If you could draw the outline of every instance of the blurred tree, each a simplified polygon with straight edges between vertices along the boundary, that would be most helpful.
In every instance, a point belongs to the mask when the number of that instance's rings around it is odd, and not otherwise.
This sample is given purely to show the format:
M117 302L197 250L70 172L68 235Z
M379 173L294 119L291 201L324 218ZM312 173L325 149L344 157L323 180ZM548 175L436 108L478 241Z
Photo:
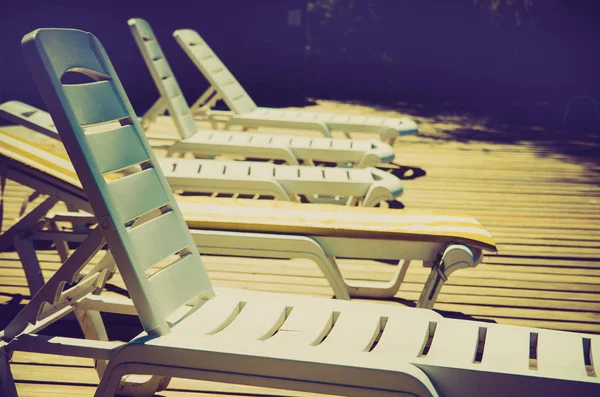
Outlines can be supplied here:
M530 12L534 5L534 0L473 0L474 4L487 7L491 13L491 18L497 22L503 19L508 15L514 18L515 23L520 26L523 22L523 18ZM554 4L557 0L546 2Z
M365 98L369 95L380 100L385 95L405 98L420 95L427 98L437 95L441 98L464 98L478 103L483 92L491 103L516 98L562 98L572 92L592 92L598 86L597 72L599 63L596 49L600 34L600 1L580 0L455 0L451 1L427 0L307 0L306 27L306 75L311 77L305 82L306 92L315 97Z
M336 92L341 95L344 90L351 92L357 89L357 78L368 80L370 84L389 84L392 74L393 63L392 54L398 49L393 36L394 29L390 22L388 14L391 9L396 11L401 8L388 1L376 0L309 0L307 4L306 55L308 75L319 75L320 81L312 77L310 82L317 93L326 82L338 81Z
M519 26L529 23L533 23L537 16L543 15L551 12L567 14L578 13L584 14L596 12L596 17L598 17L597 11L598 9L597 2L586 0L473 0L474 4L488 9L491 14L491 19L498 23L501 21L506 20Z
M323 61L330 64L342 64L358 53L369 58L380 58L383 49L380 42L367 48L365 37L370 37L384 33L384 28L379 24L380 20L379 10L381 3L373 0L309 0L307 7L308 18L307 39L307 55L320 58L324 57ZM329 53L332 49L336 51L336 57L331 57Z

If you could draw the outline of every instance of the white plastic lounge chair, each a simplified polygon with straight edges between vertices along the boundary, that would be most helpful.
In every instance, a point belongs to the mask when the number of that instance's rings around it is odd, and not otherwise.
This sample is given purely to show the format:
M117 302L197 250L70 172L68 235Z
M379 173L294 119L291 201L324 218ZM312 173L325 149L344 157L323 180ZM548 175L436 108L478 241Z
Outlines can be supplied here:
M142 125L148 129L158 116L168 110L182 139L169 147L169 154L187 152L202 155L232 154L247 157L284 160L288 164L297 165L301 162L311 164L315 161L325 161L354 166L360 168L391 162L394 158L393 148L378 140L352 140L342 139L297 137L281 134L264 134L232 132L216 132L212 130L198 130L195 120L162 50L149 24L144 19L130 19L128 23L137 44L161 96L148 112L143 116ZM161 127L157 126L146 133L156 134Z
M348 396L464 396L599 395L600 383L593 364L600 359L600 340L599 336L477 322L445 319L432 311L373 304L213 288L181 213L136 120L120 131L144 155L133 159L121 151L107 170L103 155L97 158L98 140L86 135L84 126L91 121L131 120L133 111L127 100L110 109L86 106L82 112L72 106L79 100L90 101L99 93L124 98L124 92L99 42L92 35L73 30L41 29L27 35L23 42L25 56L62 137L100 224L0 334L0 389L4 397L16 397L17 392L10 368L10 356L14 350L95 358L101 378L95 397L119 394L149 395L167 386L170 376ZM99 314L102 310L139 316L144 332L127 343L109 341ZM43 328L73 311L93 340L38 335ZM115 263L122 276L132 301L98 296ZM139 163L148 165L142 171L116 181L106 180L103 174L114 167ZM59 77L75 66L81 72L98 79L98 83L64 86ZM110 253L84 277L81 268L106 244ZM67 59L61 47L80 48L84 42L92 48ZM135 194L142 185L150 194L141 199ZM142 381L129 375L153 375ZM156 263L165 264L154 273ZM76 284L65 291L65 284Z
M304 196L308 201L333 204L373 206L385 201L397 208L400 204L393 201L402 194L403 187L400 180L392 174L373 167L362 169L346 169L327 167L278 165L264 162L209 160L173 158L161 158L160 163L167 178L173 189L181 191L196 192L271 196L278 200L297 201ZM49 114L41 110L21 102L12 101L0 104L0 115L12 121L31 128L50 137L60 139Z
M300 110L288 110L258 107L241 85L207 44L196 31L188 29L174 31L173 35L182 48L205 77L211 85L192 106L193 113L213 119L225 121L226 128L235 125L250 128L267 127L316 130L320 132L326 137L331 137L331 131L337 130L343 132L349 137L350 132L379 134L381 140L392 144L398 136L416 134L418 130L416 123L408 118L400 118L348 115ZM231 111L227 112L211 110L218 100L223 100Z
M398 291L411 260L420 260L431 270L418 302L419 307L433 307L439 292L450 275L458 269L477 266L482 258L482 250L496 252L495 243L489 234L472 218L457 216L444 216L393 210L266 201L195 198L191 202L180 196L179 202L195 242L201 252L221 255L275 258L303 258L312 260L319 266L338 300L353 297L391 297ZM69 250L66 242L82 242L90 231L86 226L96 224L96 218L89 215L92 211L71 164L68 160L23 140L0 131L0 200L3 196L4 178L11 179L34 190L33 194L24 201L22 215L17 222L0 236L0 253L14 246L23 264L31 294L37 292L44 282L34 246L34 240L54 242L63 262L68 256ZM336 263L337 257L364 259L399 260L395 274L389 282L367 282L345 281ZM71 213L49 213L59 201L64 203ZM32 200L41 196L45 197L37 206L27 212ZM64 221L74 225L65 230Z

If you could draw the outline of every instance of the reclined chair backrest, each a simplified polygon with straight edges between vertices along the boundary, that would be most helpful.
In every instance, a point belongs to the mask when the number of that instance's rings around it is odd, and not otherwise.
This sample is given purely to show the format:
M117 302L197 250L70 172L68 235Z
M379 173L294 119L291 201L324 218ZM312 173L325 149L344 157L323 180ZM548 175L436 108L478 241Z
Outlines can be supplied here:
M128 22L136 42L143 56L145 62L149 70L162 98L165 102L167 108L177 127L177 129L183 138L187 138L197 132L196 124L185 98L175 77L149 24L143 19L131 18Z
M230 110L238 114L249 112L257 108L255 103L233 75L197 32L189 29L175 31L173 35L182 48L211 84L220 94Z
M210 297L213 293L211 283L179 208L175 201L170 188L144 136L138 120L109 59L99 41L90 33L69 29L39 29L25 36L23 40L24 56L45 102L50 112L85 191L106 241L124 280L144 328L149 334L163 334L169 332L167 318L188 301L198 296ZM131 167L138 168L137 172L118 179L106 179L106 175ZM71 71L87 77L91 82L68 84L64 82ZM173 261L152 275L146 276L154 265L168 261L174 257ZM116 122L121 125L112 129Z
M18 101L7 101L7 102L0 104L0 117L19 125L21 124L33 130L41 133L51 138L60 140L60 137L55 128L54 122L48 113L28 104Z

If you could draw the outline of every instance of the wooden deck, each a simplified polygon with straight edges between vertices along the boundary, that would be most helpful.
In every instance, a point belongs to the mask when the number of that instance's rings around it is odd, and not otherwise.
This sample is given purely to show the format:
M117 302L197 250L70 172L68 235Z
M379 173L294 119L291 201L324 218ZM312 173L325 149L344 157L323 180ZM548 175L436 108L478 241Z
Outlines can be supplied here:
M400 139L396 144L397 160L400 164L416 168L415 178L404 180L405 193L401 200L407 208L467 213L478 219L498 240L499 254L487 256L477 268L461 270L454 274L441 292L434 309L446 316L600 334L600 178L591 165L572 157L548 154L543 148L525 143L512 145L483 142L462 143L420 136ZM205 262L215 285L331 297L332 291L314 264L305 260L275 260L217 257L205 257ZM91 396L97 380L91 360L20 353L14 356L13 371L21 396ZM0 325L4 325L28 299L28 288L15 252L0 253ZM302 393L175 379L169 389L161 394L167 396L197 395L202 396L220 396L307 395ZM392 276L393 266L383 263L347 260L340 263L347 278L384 281ZM389 304L414 306L428 271L418 263L412 263L400 292ZM10 182L6 186L3 231L11 225L27 189ZM116 318L107 320L113 335L127 335L137 331L137 326ZM54 250L41 253L44 275L49 276L61 265ZM76 324L66 321L50 330L56 333L76 333ZM110 293L122 293L120 278L111 281ZM434 135L432 126L424 123L426 135ZM354 110L343 106L337 110Z

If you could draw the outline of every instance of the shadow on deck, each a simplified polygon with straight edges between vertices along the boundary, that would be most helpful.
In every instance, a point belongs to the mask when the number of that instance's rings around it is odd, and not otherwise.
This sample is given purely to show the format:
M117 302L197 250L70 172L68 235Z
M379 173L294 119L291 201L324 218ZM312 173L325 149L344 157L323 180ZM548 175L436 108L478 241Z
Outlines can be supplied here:
M378 111L399 112L415 119L420 125L420 135L433 140L468 143L475 142L502 144L526 143L541 157L558 157L566 161L586 165L590 174L596 175L600 173L600 111L595 107L593 102L588 100L574 100L565 122L563 123L567 103L497 103L492 106L488 103L481 105L468 103L428 101L417 100L376 102L363 103L358 101L341 101L348 104L370 107Z

